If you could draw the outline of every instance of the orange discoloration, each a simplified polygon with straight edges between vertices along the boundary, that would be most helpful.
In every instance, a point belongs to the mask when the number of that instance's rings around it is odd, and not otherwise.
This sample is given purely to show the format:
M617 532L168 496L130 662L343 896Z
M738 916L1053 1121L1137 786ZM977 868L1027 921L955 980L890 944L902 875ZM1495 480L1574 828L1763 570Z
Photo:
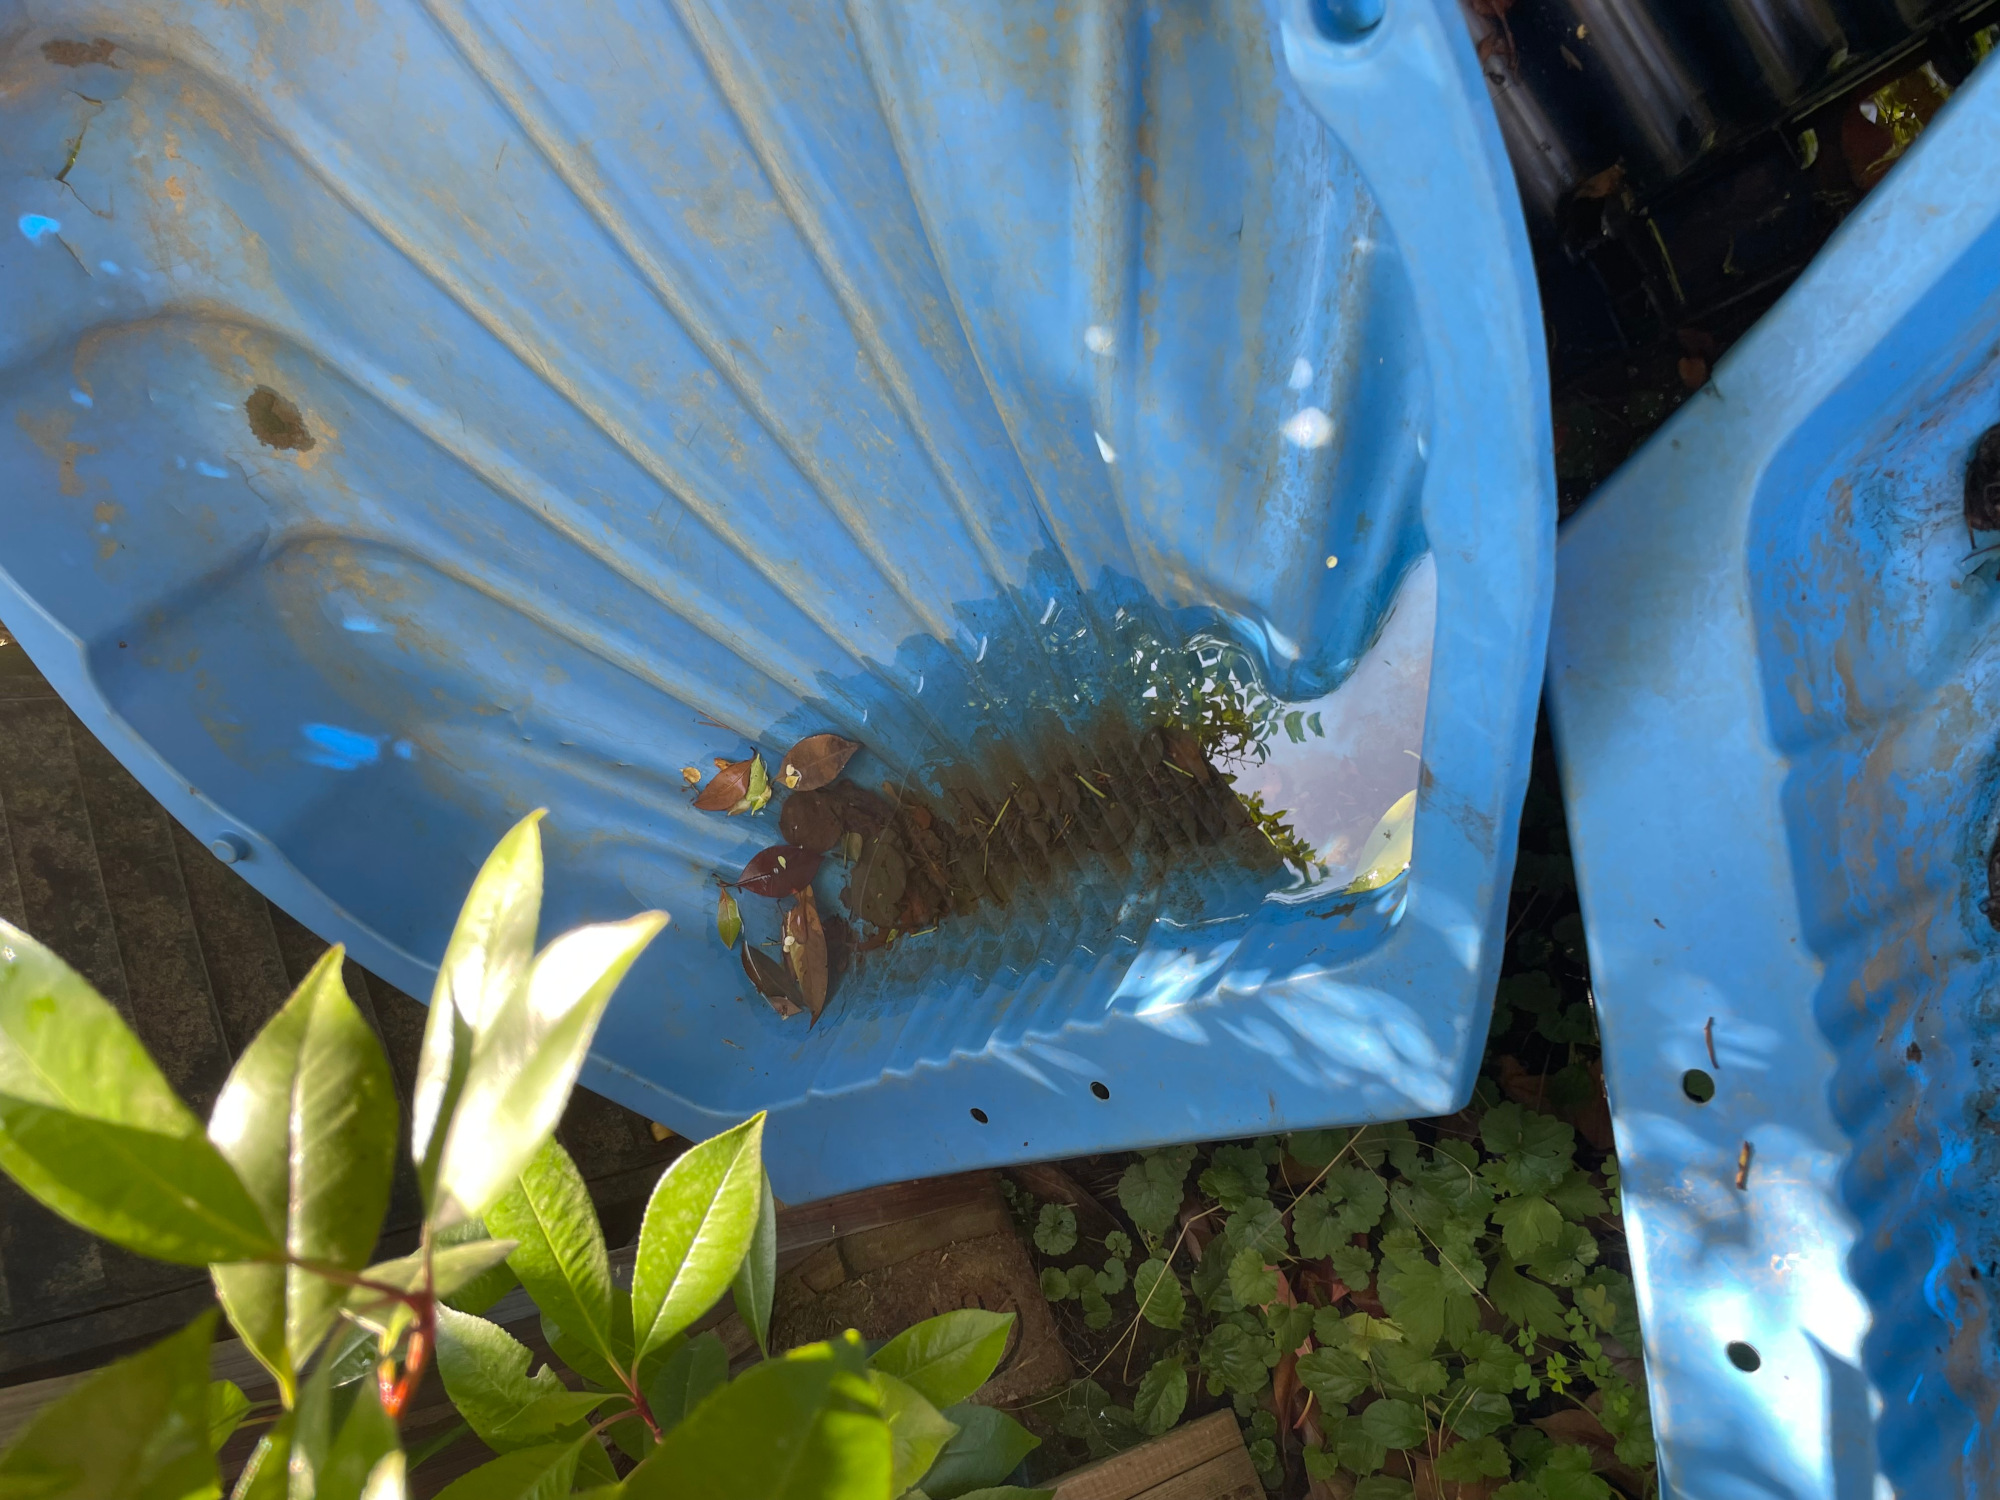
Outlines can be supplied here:
M59 492L67 497L83 494L84 483L76 468L78 457L98 453L95 446L73 441L69 437L73 415L63 410L36 419L24 411L16 414L16 423L44 455L57 465Z

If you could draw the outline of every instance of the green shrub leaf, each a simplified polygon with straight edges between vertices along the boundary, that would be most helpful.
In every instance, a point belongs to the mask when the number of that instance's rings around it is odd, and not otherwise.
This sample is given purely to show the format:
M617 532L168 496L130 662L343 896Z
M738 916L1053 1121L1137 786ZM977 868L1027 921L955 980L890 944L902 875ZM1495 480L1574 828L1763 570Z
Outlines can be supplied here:
M249 1411L250 1402L241 1389L231 1380L212 1380L208 1387L207 1409L210 1447L212 1451L218 1451L228 1441Z
M570 1494L585 1443L595 1446L596 1438L587 1436L569 1442L540 1445L508 1452L460 1477L439 1493L438 1500L558 1500Z
M756 1232L763 1182L760 1153L764 1116L761 1112L748 1121L687 1151L662 1174L647 1207L639 1238L632 1290L634 1339L641 1358L700 1317L731 1284Z
M879 1500L890 1493L892 1460L890 1434L873 1387L856 1368L858 1351L841 1344L820 1344L759 1364L711 1395L672 1431L625 1480L626 1500Z
M460 1414L486 1445L500 1454L548 1443L557 1432L584 1418L610 1398L603 1392L570 1392L553 1370L545 1366L529 1378L530 1350L503 1329L483 1319L442 1307L438 1312L436 1362L447 1392Z
M777 1223L775 1202L767 1171L763 1171L755 1231L732 1285L734 1302L739 1315L751 1330L761 1353L769 1357L768 1333L774 1297L777 1271Z
M581 927L560 936L535 957L525 977L488 1018L472 1027L471 1053L439 1160L431 1218L440 1227L481 1215L510 1186L554 1128L567 1101L600 1018L620 980L669 919L662 912L647 912L620 922Z
M663 1432L673 1427L713 1391L727 1383L729 1362L727 1351L719 1336L709 1331L682 1342L664 1362L647 1387L647 1404Z
M435 1206L439 1165L471 1061L475 1028L489 1022L522 984L533 960L543 881L539 823L545 812L537 809L508 830L486 859L464 902L438 970L421 1047L412 1108L412 1149L426 1206Z
M1005 1352L1015 1315L965 1308L920 1322L882 1346L869 1361L871 1366L906 1383L937 1407L948 1407L971 1397L990 1377Z
M484 1218L491 1233L518 1241L507 1262L543 1314L614 1370L631 1366L630 1338L621 1342L617 1335L608 1257L596 1211L579 1171L563 1147L552 1138L543 1142L513 1185L487 1211Z
M1536 1195L1505 1199L1495 1205L1491 1217L1502 1226L1503 1241L1508 1251L1517 1258L1524 1257L1552 1242L1563 1223L1563 1213L1546 1198Z
M888 1495L899 1496L927 1472L958 1429L928 1401L905 1383L875 1368L869 1374L891 1437L891 1477Z
M0 1166L30 1195L69 1221L138 1254L186 1265L282 1258L282 1240L114 1008L50 950L10 925L0 921Z
M1447 1425L1462 1438L1477 1439L1498 1431L1514 1421L1513 1407L1507 1396L1490 1390L1461 1386L1447 1398L1445 1408Z
M931 1500L953 1500L1002 1482L1041 1441L1009 1415L993 1408L965 1401L944 1409L943 1416L958 1428L920 1482L921 1493Z
M281 1010L267 1023L237 1060L211 1111L208 1136L239 1177L290 1256L355 1272L366 1266L387 1207L395 1158L398 1114L392 1076L375 1034L348 997L342 979L343 951L337 944L324 953ZM288 1406L295 1397L297 1372L330 1329L347 1289L294 1265L215 1265L212 1275L219 1298L244 1343L272 1373Z
M0 1494L66 1500L175 1500L214 1494L218 1479L211 1439L209 1356L216 1318L210 1312L152 1348L112 1364L39 1412L0 1459Z

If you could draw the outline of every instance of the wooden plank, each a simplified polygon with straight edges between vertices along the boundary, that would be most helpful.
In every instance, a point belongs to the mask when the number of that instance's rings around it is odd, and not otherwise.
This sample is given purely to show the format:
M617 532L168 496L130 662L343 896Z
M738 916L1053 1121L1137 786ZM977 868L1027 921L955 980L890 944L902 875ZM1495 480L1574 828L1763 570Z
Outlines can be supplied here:
M1265 1491L1259 1475L1247 1452L1240 1448L1204 1462L1182 1474L1142 1493L1138 1500L1264 1500Z
M198 1114L205 1117L229 1072L231 1057L214 1001L188 895L175 851L171 817L73 717L69 729L90 821L92 847L112 919L132 1026L167 1079Z
M1176 1429L1141 1446L1071 1472L1055 1481L1055 1500L1154 1500L1158 1488L1233 1452L1248 1460L1240 1428L1231 1411L1222 1410ZM1184 1495L1158 1496L1157 1500L1195 1500L1199 1492L1191 1491ZM1256 1481L1254 1466L1250 1478Z

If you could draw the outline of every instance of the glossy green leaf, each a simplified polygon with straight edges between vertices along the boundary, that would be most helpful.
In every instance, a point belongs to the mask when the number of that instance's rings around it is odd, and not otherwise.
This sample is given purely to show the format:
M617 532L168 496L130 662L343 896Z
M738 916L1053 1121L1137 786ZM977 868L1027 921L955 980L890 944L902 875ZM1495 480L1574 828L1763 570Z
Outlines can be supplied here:
M362 1274L375 1286L349 1288L343 1309L363 1325L379 1333L403 1327L409 1316L404 1304L377 1287L412 1291L421 1283L425 1256L420 1251L366 1268ZM501 1265L515 1246L512 1240L479 1239L435 1248L430 1255L433 1292L446 1299Z
M625 1480L628 1500L882 1500L889 1495L892 1460L890 1434L876 1395L851 1346L820 1344L757 1365L701 1403Z
M364 1483L358 1500L408 1500L406 1456L400 1451L392 1451L379 1458Z
M1140 1264L1133 1277L1133 1292L1141 1316L1153 1326L1170 1330L1181 1329L1185 1316L1185 1296L1177 1275L1165 1261L1150 1259Z
M459 1311L480 1316L521 1283L502 1259L457 1282L449 1290L439 1286L440 1297ZM519 1242L493 1239L483 1219L473 1219L437 1232L434 1242L440 1252L482 1242L507 1245L509 1255Z
M615 1488L619 1486L619 1476L600 1438L593 1438L580 1444L577 1468L573 1482L579 1490L595 1491L601 1488Z
M103 1238L142 1255L186 1265L280 1258L280 1242L240 1181L113 1008L51 951L11 925L0 921L0 1168L50 1210Z
M476 1027L489 1021L522 985L533 958L539 918L543 872L539 826L543 809L527 815L503 836L483 865L463 905L438 970L419 1057L412 1112L412 1151L426 1205L435 1204L438 1172L448 1133L470 1066Z
M219 1451L234 1433L249 1411L251 1403L239 1387L232 1381L224 1379L211 1381L208 1388L207 1406L210 1447L212 1451Z
M1040 1440L1007 1413L969 1401L945 1408L942 1415L958 1429L920 1481L922 1493L932 1500L957 1500L968 1492L999 1484L1012 1474L1027 1455L1040 1445Z
M883 1420L888 1424L891 1442L891 1480L888 1494L899 1495L922 1478L958 1429L928 1401L907 1384L879 1370L872 1370L869 1377L881 1406Z
M937 1407L949 1406L969 1398L986 1382L1005 1354L1015 1315L966 1308L920 1322L883 1345L870 1359L871 1366L906 1383Z
M571 1442L546 1444L506 1453L457 1479L440 1492L437 1500L558 1500L570 1494L585 1443L595 1446L595 1438L587 1436Z
M155 1346L111 1365L41 1411L0 1458L0 1493L22 1496L46 1494L53 1500L206 1500L218 1493L219 1483L210 1437L209 1354L216 1319L211 1312Z
M622 1344L616 1336L608 1255L594 1205L577 1167L554 1138L544 1141L514 1184L488 1210L484 1219L491 1231L519 1241L507 1264L544 1314L611 1368L629 1367L631 1360L629 1339Z
M317 1361L301 1389L291 1436L291 1463L294 1479L302 1468L314 1476L313 1487L302 1496L296 1484L291 1492L295 1500L361 1500L382 1459L398 1450L396 1426L381 1407L376 1380L364 1378L338 1385L333 1378L343 1362L327 1356ZM273 1496L288 1494L284 1488L273 1489Z
M706 1397L727 1382L729 1361L725 1346L717 1335L710 1331L681 1342L647 1386L647 1405L663 1432L676 1425Z
M498 1325L443 1307L437 1315L436 1366L454 1405L484 1443L500 1454L548 1443L558 1431L586 1417L611 1397L605 1392L571 1392L547 1365L529 1378L530 1350Z
M525 978L473 1032L471 1054L438 1164L432 1218L440 1227L482 1215L509 1187L555 1128L602 1014L621 979L669 919L664 912L647 912L620 922L581 927L556 938L533 961Z
M777 1275L777 1218L775 1202L767 1170L761 1174L761 1188L756 1226L748 1249L732 1283L733 1298L738 1313L755 1337L760 1353L769 1356L768 1335Z
M1177 1424L1187 1403L1189 1382L1186 1370L1179 1357L1167 1356L1156 1361L1141 1378L1133 1397L1133 1410L1142 1430L1151 1435L1163 1434Z
M635 1348L642 1357L699 1318L731 1284L756 1232L763 1179L760 1152L765 1117L761 1112L739 1126L694 1147L677 1159L660 1179L649 1202L639 1235L632 1288Z
M393 1081L378 1040L345 991L342 979L343 950L337 944L324 953L286 1003L239 1056L211 1112L207 1135L235 1171L291 1257L356 1272L366 1265L387 1207L395 1156L398 1114ZM346 1290L300 1266L214 1266L212 1273L219 1299L246 1345L272 1373L288 1406L295 1397L296 1373L331 1327Z

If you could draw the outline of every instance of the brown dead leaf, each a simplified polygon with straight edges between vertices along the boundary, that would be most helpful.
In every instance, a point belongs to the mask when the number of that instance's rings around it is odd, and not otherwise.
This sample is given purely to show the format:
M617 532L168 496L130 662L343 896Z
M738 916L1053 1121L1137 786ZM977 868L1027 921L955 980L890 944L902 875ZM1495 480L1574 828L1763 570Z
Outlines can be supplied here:
M802 997L796 982L786 967L747 942L741 950L743 968L752 985L771 1005L781 1019L787 1019L803 1011Z
M795 894L811 882L823 858L821 853L782 843L761 851L745 867L736 885L739 890L774 899Z
M1707 362L1698 356L1687 355L1680 358L1677 363L1677 370L1685 388L1691 391L1697 390L1707 381L1709 370Z
M816 790L832 782L861 747L859 743L830 733L823 733L802 739L788 751L781 766L779 779L787 789L797 791Z
M780 830L786 840L801 847L821 851L829 850L842 840L844 829L841 803L826 792L801 790L793 793L785 801L780 813Z
M699 810L728 812L746 799L749 791L752 764L758 758L754 756L735 762L718 762L719 768L692 804Z
M796 902L784 917L783 936L786 959L797 982L805 1006L811 1017L810 1025L815 1025L826 1004L828 985L828 956L826 939L812 890L808 886L800 890Z
M1623 185L1625 174L1622 164L1614 165L1587 178L1576 187L1574 193L1577 198L1587 200L1599 200L1609 198L1618 192Z

